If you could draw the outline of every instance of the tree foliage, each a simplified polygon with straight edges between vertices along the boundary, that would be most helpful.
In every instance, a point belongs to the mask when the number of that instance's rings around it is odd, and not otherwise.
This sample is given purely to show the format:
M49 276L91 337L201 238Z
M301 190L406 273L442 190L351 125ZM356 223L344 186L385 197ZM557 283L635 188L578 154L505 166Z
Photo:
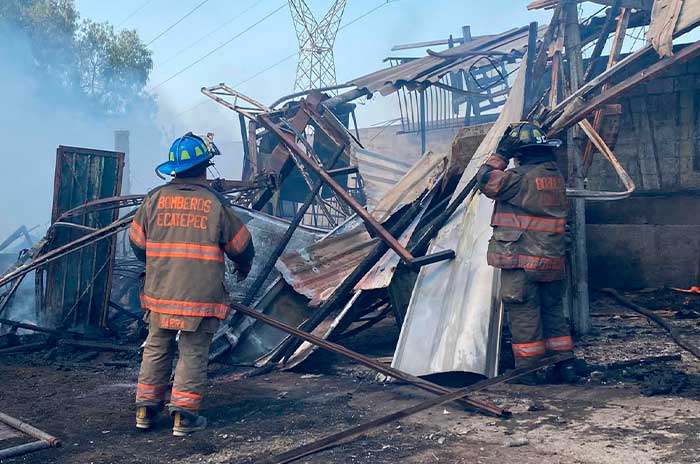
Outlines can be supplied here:
M16 50L28 50L31 56L21 56L38 75L48 84L58 87L68 94L85 98L94 109L109 114L125 114L135 106L151 102L144 89L153 66L151 54L134 30L125 30L117 33L109 23L97 23L87 19L81 20L72 0L0 0L0 41L15 44ZM20 47L21 40L17 37L26 38L29 47Z

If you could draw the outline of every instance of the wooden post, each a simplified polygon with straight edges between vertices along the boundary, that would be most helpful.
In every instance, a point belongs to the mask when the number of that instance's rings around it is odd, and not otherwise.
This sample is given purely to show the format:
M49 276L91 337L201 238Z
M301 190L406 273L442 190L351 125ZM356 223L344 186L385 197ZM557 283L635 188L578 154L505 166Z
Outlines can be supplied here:
M579 335L587 334L591 328L588 286L588 266L587 257L586 234L585 200L575 198L572 202L572 217L571 226L573 238L572 255L572 273L570 294L572 299L571 305L574 330ZM581 50L581 42L578 18L578 4L576 0L564 0L563 7L564 33L565 52L567 58L569 74L569 90L571 94L580 88L583 78L583 62ZM574 127L567 132L567 152L569 164L569 180L575 189L584 189L584 182L582 167L582 159L579 147L579 133L578 128Z

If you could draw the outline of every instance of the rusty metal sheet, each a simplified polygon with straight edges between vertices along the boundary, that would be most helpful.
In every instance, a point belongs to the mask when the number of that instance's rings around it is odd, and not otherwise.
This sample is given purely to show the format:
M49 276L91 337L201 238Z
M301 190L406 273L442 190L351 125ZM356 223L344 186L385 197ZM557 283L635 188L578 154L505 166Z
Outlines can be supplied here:
M285 280L299 293L310 299L310 305L314 307L320 306L352 272L369 253L379 239L371 237L363 227L359 227L352 231L331 237L300 251L283 255L278 262L277 267Z
M360 89L366 89L373 93L378 91L383 95L389 95L408 83L426 83L430 84L438 82L441 78L450 73L468 70L479 61L483 60L483 56L466 55L466 52L484 50L507 53L524 53L527 47L528 39L528 27L523 27L504 32L495 36L485 36L438 54L434 54L352 80L348 83ZM542 40L547 28L547 24L538 28L538 39Z
M335 234L298 252L288 253L282 256L276 266L286 281L298 292L311 300L310 305L316 307L323 303L369 253L378 240L370 237L364 226L360 225L349 231ZM422 194L438 185L449 161L446 157L429 153L410 169L398 183L388 191L372 210L373 216L381 222L385 221L395 212L418 199ZM405 244L410 236L405 234L402 238Z

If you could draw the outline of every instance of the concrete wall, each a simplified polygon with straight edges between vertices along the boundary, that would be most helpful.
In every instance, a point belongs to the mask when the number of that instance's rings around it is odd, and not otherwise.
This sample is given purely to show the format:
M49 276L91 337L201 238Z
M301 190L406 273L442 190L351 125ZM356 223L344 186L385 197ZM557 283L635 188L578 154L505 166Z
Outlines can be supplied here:
M613 150L637 185L637 191L632 198L618 202L600 203L588 202L587 210L590 280L592 285L600 287L638 288L668 286L686 287L700 284L700 59L676 66L657 78L624 95L619 101L622 106L619 136ZM591 189L621 190L622 186L611 167L601 156L596 155L588 176L588 184Z

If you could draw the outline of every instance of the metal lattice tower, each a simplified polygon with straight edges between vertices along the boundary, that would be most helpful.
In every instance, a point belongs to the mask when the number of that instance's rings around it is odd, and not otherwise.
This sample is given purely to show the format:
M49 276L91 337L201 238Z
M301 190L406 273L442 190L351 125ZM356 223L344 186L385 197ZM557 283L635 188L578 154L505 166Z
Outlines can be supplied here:
M336 80L333 47L346 4L348 0L336 0L320 22L318 22L309 8L305 0L289 0L289 5L299 44L299 58L295 86L295 90L302 91L317 88L329 87L336 85Z

